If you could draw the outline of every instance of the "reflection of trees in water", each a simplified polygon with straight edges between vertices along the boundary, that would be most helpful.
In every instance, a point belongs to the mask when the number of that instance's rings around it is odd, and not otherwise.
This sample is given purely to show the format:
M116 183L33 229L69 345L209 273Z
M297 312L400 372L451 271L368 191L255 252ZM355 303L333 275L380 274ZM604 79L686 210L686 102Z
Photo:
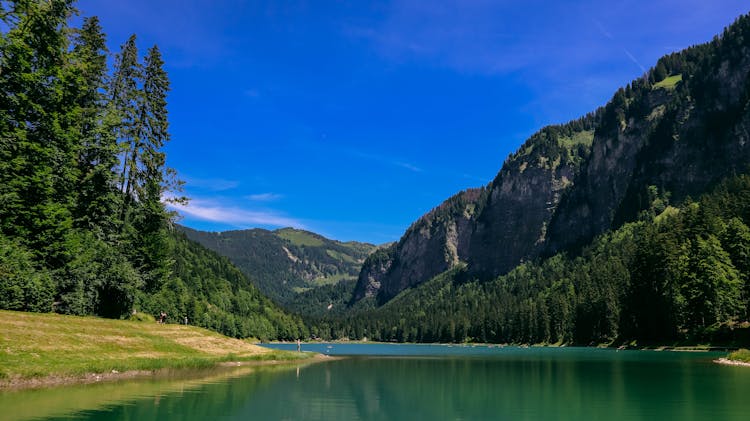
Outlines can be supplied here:
M553 419L680 418L693 419L711 411L750 410L750 403L740 394L750 388L750 378L729 375L732 368L718 367L696 361L694 355L649 352L631 353L591 350L531 350L524 350L537 356L498 358L387 358L361 357L304 366L260 368L251 374L194 385L184 382L184 390L146 389L141 400L120 400L116 407L88 412L81 416L104 420L123 419L287 419L326 420L347 419L390 420L449 419ZM91 394L101 390L92 387Z

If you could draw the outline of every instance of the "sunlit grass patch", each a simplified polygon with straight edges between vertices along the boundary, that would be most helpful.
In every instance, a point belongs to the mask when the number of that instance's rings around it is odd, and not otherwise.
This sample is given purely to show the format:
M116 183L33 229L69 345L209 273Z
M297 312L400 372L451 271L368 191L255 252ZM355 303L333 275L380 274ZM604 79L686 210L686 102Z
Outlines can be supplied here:
M73 375L92 373L105 373L168 368L206 368L221 362L238 361L292 360L311 357L307 354L272 351L245 341L231 338L198 327L84 317L4 311L0 311L0 324L3 328L0 337L0 380Z
M676 75L672 75L653 85L653 89L657 89L661 88L665 89L670 90L674 89L678 83L682 81L682 74L678 74Z

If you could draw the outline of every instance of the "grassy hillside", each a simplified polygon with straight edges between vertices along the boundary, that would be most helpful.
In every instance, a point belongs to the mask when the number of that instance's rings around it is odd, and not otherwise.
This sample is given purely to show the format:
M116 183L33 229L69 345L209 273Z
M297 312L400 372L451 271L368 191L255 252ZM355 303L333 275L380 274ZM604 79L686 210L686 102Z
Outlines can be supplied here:
M167 368L208 367L223 361L250 361L301 358L301 354L272 351L241 340L230 338L198 327L86 317L4 311L0 311L0 324L2 331L0 338L0 387L19 383L29 379L50 377L76 377L91 373L106 373Z
M377 247L366 243L334 241L311 232L289 228L272 231L257 229L215 233L198 231L182 227L187 237L227 258L233 263L267 296L289 309L298 312L302 312L309 307L305 302L301 304L299 295L316 288L355 280L365 259Z

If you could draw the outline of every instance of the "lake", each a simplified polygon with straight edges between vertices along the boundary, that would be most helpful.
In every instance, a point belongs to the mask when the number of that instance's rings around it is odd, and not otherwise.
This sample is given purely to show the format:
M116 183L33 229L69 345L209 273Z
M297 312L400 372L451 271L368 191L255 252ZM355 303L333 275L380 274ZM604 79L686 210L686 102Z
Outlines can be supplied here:
M377 344L303 344L303 349L331 355L351 355L344 359L312 364L229 369L200 373L179 372L175 377L29 391L0 393L0 419L161 420L256 419L271 420L551 420L636 420L659 419L702 420L747 420L750 413L750 368L717 365L710 361L724 353L703 353L611 350L586 348L531 348L474 346ZM296 344L273 344L265 346L281 349L296 349Z

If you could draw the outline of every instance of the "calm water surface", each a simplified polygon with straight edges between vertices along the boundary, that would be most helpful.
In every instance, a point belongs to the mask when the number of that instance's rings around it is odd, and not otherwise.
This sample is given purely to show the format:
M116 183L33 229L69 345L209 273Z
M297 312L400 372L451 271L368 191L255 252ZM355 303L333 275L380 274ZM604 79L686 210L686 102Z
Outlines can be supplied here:
M724 354L641 351L621 351L581 348L526 348L477 346L352 344L303 344L303 349L334 355L355 355L349 358L310 365L256 368L215 374L206 379L169 379L52 389L48 390L0 393L0 419L183 420L305 420L444 420L746 420L750 419L750 368L715 365L710 360ZM295 344L273 344L272 348L297 349Z

